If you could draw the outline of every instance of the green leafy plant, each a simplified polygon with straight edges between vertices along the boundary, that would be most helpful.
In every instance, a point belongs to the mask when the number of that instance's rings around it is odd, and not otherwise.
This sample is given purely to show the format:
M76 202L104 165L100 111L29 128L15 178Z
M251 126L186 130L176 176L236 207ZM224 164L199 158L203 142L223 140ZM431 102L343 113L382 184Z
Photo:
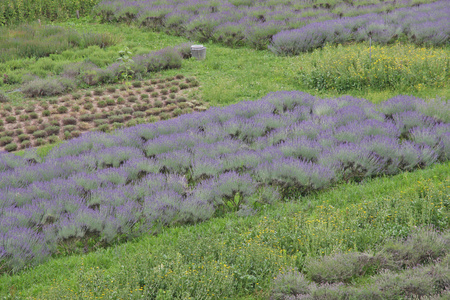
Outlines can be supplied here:
M127 46L123 50L119 51L119 56L117 59L121 68L123 68L123 72L120 73L118 79L123 81L125 84L129 80L133 78L134 71L133 71L131 67L134 63L133 59L131 57L132 53Z

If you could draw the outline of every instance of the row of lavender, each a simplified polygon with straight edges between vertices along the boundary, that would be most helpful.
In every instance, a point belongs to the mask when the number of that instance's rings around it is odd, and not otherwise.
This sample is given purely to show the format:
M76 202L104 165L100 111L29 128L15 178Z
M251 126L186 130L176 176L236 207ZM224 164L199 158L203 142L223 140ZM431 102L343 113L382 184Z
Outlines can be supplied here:
M230 1L171 1L149 0L143 1L107 0L100 2L93 11L105 22L136 22L140 25L202 42L210 40L232 46L248 45L260 49L266 49L274 35L284 32L274 40L273 48L283 53L284 44L300 43L296 47L304 51L320 46L327 42L343 42L357 40L366 40L370 34L379 42L388 42L403 34L414 43L440 45L448 42L448 11L450 7L445 0L434 3L419 5L423 2L412 0L406 0L363 5L347 1L338 4L309 7L309 1L251 1L245 5ZM303 30L299 32L292 32L289 37L290 43L286 43L286 30ZM313 29L320 29L317 37ZM332 33L339 36L333 40ZM335 31L331 30L336 26Z
M303 193L324 188L340 180L360 179L381 174L391 174L426 166L438 161L447 161L450 157L450 104L439 100L429 101L407 96L398 96L387 101L378 107L365 100L347 96L335 99L320 99L301 92L273 92L260 100L244 102L224 108L213 108L205 112L181 116L175 119L123 129L111 134L89 133L54 148L43 161L31 151L20 157L6 153L0 153L0 270L19 269L30 263L35 264L46 259L57 250L57 245L71 239L96 236L108 243L119 237L135 236L159 226L177 223L193 223L207 219L219 212L253 209L263 204L274 202L292 192Z
M282 31L273 36L271 45L268 47L275 53L281 55L296 55L302 52L309 51L327 44L336 44L354 41L360 42L369 40L370 37L375 43L386 44L394 41L400 37L406 38L410 42L421 45L432 45L437 46L448 45L450 38L450 4L447 0L434 3L423 5L419 7L397 9L387 14L368 14L355 17L336 19L307 25L297 29Z

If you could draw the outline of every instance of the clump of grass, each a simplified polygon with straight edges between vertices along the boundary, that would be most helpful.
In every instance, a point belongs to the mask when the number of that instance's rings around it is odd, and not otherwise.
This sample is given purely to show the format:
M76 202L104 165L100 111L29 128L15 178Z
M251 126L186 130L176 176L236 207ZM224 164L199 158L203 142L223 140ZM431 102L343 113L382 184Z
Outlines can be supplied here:
M147 87L145 90L145 91L150 93L154 91L154 88L152 87Z
M142 83L140 81L136 81L132 83L132 86L136 88L138 88L142 87Z
M107 91L111 93L117 92L116 91L116 87L110 86L111 87L107 87Z
M102 88L95 88L93 92L95 96L99 96L103 95L104 91L104 89Z
M67 112L68 110L69 109L65 106L59 106L57 109L58 113L62 114Z

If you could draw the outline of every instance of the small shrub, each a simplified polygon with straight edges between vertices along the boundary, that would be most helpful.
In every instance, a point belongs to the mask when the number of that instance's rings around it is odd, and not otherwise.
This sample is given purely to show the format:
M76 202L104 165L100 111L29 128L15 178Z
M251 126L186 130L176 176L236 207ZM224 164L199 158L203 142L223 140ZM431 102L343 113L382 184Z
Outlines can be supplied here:
M114 130L115 129L119 129L124 127L124 124L120 122L116 122L112 124Z
M170 118L170 114L165 112L161 113L160 116L161 120L166 120Z
M157 84L158 82L158 80L154 79L153 79L149 82L152 84Z
M125 101L122 97L118 97L120 98L117 98L117 104L124 104L125 102Z
M92 103L91 104L90 102L83 105L84 109L89 110L93 108L94 107Z
M36 112L32 112L31 114L30 112L30 118L33 119L37 119L38 118L38 114Z
M141 118L146 116L145 112L139 111L137 111L133 113L133 116L137 118Z
M187 99L184 97L178 97L177 100L178 104L179 103L187 102Z
M107 99L106 102L107 105L110 106L114 106L116 103L117 102L113 99Z
M72 93L72 98L75 100L77 100L81 98L81 94L79 93L74 93L73 95Z
M190 82L189 86L192 87L198 87L199 86L199 82L197 81L194 81Z
M34 145L37 146L41 146L46 144L46 143L45 139L41 138L37 138L35 141Z
M116 91L116 87L108 87L107 90L108 92L113 93Z
M142 87L142 83L140 81L136 81L132 83L132 86L136 88L138 88Z
M12 142L13 140L13 138L9 136L5 136L5 137L0 138L0 146L3 146L8 144Z
M133 103L137 101L138 100L136 96L132 96L128 97L128 102L132 102Z
M104 125L108 123L108 120L104 119L96 119L98 120L94 120L94 123L96 127L100 127L98 126Z
M155 107L159 108L163 106L163 103L160 101L158 100L154 102L154 107Z
M84 97L91 97L92 95L91 91L86 91L84 95L86 96Z
M11 143L7 145L4 148L5 150L9 152L16 151L18 147L17 144L13 143Z
M29 113L34 112L35 108L35 107L31 105L32 106L29 106L25 108L25 112Z
M92 121L94 119L94 115L90 114L84 114L79 117L81 121Z
M0 119L0 126L3 126L4 124L3 120Z
M54 135L59 134L60 128L59 126L50 126L46 128L45 129L45 133L46 131L47 135Z
M175 86L173 86L170 88L170 92L173 93L175 93L179 91L179 88Z
M87 130L91 127L89 123L84 122L80 122L79 125L78 125L81 130Z
M125 124L127 125L125 126L130 127L135 126L137 125L137 121L134 119L132 120L131 120Z
M101 100L101 101L98 102L97 105L99 108L103 108L107 106L107 105L106 101Z
M152 92L151 95L151 97L155 98L158 97L159 93L157 92Z
M109 130L109 126L108 124L105 124L98 126L98 130L104 132L110 131Z
M130 114L134 112L134 110L130 107L123 107L121 111L125 114Z
M65 106L61 106L57 108L58 113L63 114L61 113L66 113L68 110L69 109Z
M71 132L75 130L76 128L76 126L74 125L67 125L63 127L63 131L66 132L66 131Z
M141 99L148 99L149 97L149 95L147 94L142 94L141 97Z
M162 89L166 86L162 84L158 84L157 87L158 89Z
M48 136L48 141L51 143L55 143L59 141L60 140L58 136L54 135L53 135L49 137Z
M121 91L126 91L127 89L127 87L123 85L118 89Z
M42 116L50 116L51 114L52 113L48 110L44 110L43 112L42 110Z
M77 124L77 119L73 117L65 117L67 118L63 118L62 123L64 125L73 125Z
M6 136L7 136L11 137L15 135L15 132L11 130L9 130L5 132Z
M72 134L68 131L65 131L64 134L64 139L67 140L72 138Z
M73 112L77 112L80 111L80 106L76 105L74 106L73 106L72 110Z
M30 140L25 140L21 142L21 148L23 149L28 148L32 146L32 144Z
M169 95L170 100L171 99L176 99L176 94L172 93Z
M173 112L173 114L175 117L181 115L182 114L182 110L180 108L176 108Z
M29 116L27 115L20 115L19 119L21 120L19 121L25 121L29 119Z
M185 77L181 74L179 74L174 77L177 79L182 79Z
M15 119L17 118L13 116L9 116L5 118L5 121L8 123L14 123L18 120Z
M111 115L108 119L110 123L120 123L124 121L124 119L123 115L113 115L112 117Z
M145 90L145 91L150 93L154 91L154 88L152 87L147 87Z
M71 132L73 138L74 137L75 139L75 137L79 137L81 135L81 131L75 130Z
M161 95L166 95L170 92L166 89L163 89L160 91Z
M103 95L104 91L104 89L102 88L97 88L93 91L94 95L99 96Z
M29 134L32 134L38 130L37 126L33 125L29 125L31 126L26 126L25 128L25 132Z
M16 129L15 131L15 135L20 135L24 133L24 131L23 130L19 128L20 129Z

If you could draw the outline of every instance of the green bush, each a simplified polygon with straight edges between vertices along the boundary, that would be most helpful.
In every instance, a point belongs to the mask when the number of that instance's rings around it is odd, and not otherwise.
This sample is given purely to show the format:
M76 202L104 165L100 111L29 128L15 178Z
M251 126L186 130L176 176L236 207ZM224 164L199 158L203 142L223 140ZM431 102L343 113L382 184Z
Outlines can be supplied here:
M5 150L9 152L16 151L18 147L17 144L13 143L11 143L7 145L4 148Z
M5 121L8 123L15 123L17 121L16 117L12 116L9 116L5 118Z
M9 101L9 99L3 91L0 91L0 103L5 103Z
M12 142L13 140L13 138L8 136L6 136L1 138L0 139L0 146L3 146L8 144Z

